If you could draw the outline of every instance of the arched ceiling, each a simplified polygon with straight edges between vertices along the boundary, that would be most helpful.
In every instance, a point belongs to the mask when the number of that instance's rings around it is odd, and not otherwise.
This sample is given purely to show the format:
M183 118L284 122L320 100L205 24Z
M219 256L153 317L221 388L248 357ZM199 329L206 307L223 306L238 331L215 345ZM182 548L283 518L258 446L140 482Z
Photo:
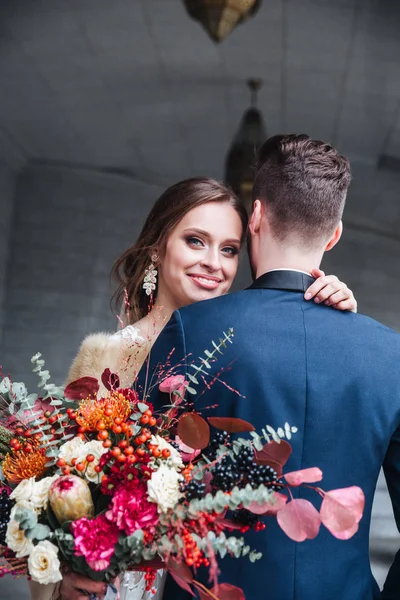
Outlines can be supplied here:
M254 19L240 26L221 45L215 45L199 24L190 19L181 0L15 0L2 0L0 11L0 147L23 158L123 169L164 182L199 173L221 177L225 155L241 116L250 101L245 82L250 75L265 80L259 99L269 133L288 131L306 132L331 141L357 162L376 165L382 153L400 158L400 4L394 0L265 0Z

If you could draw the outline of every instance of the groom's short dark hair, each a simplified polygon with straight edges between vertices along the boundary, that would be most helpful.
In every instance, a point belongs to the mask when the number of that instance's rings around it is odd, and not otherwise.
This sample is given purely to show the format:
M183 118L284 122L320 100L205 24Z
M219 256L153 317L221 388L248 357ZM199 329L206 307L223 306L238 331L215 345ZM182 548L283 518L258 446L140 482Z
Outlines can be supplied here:
M350 165L348 159L341 155L330 145L322 141L312 139L305 134L293 135L277 135L268 139L259 150L258 161L253 190L253 200L259 199L265 204L273 235L280 240L295 236L302 242L313 245L313 241L322 240L332 234L339 223L342 216L348 188L351 180Z

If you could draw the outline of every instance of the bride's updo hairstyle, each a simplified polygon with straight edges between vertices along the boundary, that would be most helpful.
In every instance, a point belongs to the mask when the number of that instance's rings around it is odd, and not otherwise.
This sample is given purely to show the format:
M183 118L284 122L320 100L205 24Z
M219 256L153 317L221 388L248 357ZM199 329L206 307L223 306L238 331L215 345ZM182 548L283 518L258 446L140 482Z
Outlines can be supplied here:
M149 312L149 297L143 288L143 281L146 269L150 266L152 253L156 253L162 260L170 234L186 214L193 209L204 204L212 202L227 203L234 208L241 220L243 227L242 242L244 239L248 222L247 212L244 206L229 187L215 180L207 178L191 178L177 183L166 190L155 203L147 218L137 241L123 253L114 264L112 271L112 277L116 280L118 287L113 297L117 311L127 302L129 306L129 322L133 323L139 320ZM153 294L153 301L157 295L157 288Z

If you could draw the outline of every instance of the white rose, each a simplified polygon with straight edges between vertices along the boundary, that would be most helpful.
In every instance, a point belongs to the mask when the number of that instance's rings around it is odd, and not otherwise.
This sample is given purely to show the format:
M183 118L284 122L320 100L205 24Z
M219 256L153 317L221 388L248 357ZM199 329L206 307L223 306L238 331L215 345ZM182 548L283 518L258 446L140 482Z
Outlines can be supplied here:
M10 498L15 500L17 503L21 503L30 501L30 500L35 482L35 477L31 477L31 478L23 480L17 486L10 495Z
M99 464L101 457L108 449L103 447L103 443L100 441L92 440L92 441L85 443L81 449L79 454L77 458L76 464L81 463L85 465L85 469L82 473L87 480L93 482L99 482L103 472L97 473L94 468ZM90 454L94 456L94 460L91 462L87 462L86 457Z
M20 529L20 523L14 519L15 513L18 508L20 508L16 504L11 511L10 515L10 519L7 527L6 536L6 544L9 548L15 552L17 558L21 558L29 555L34 547L32 541L28 539L25 535L24 531Z
M47 508L48 502L48 495L49 489L54 480L58 478L58 474L51 477L47 477L39 481L34 483L30 500L32 507L37 511Z
M60 568L60 562L58 558L58 548L53 544L46 540L36 545L30 555L28 561L28 567L29 573L33 580L41 584L45 585L58 582L62 579Z
M170 451L170 455L168 459L156 460L158 459L152 461L152 468L156 469L163 464L167 464L170 468L180 469L184 467L183 462L179 451L175 448L162 437L157 435L152 435L150 442L152 444L157 445L160 451L167 449Z
M77 458L81 452L84 445L84 443L82 439L78 437L75 437L65 443L60 447L59 458L63 458L70 467L72 463L72 459Z
M159 512L165 512L169 509L174 507L183 495L180 491L181 477L177 471L165 465L161 465L157 471L153 472L151 478L148 482L148 496L150 501L157 503Z

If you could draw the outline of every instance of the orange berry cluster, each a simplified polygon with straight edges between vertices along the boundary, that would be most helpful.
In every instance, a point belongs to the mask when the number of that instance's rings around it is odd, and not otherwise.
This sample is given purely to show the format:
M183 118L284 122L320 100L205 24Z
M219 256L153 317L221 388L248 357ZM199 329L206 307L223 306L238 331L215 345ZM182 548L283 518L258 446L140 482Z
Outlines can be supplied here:
M17 437L10 439L10 446L13 451L17 451L21 450L26 453L31 453L35 446L42 436L42 432L31 429L25 429L20 426L14 430ZM52 415L51 411L47 410L43 415L42 425L48 424L53 425L59 420L61 421L66 415L59 413L55 415ZM56 428L51 427L49 432L52 436L51 440L55 439Z
M208 559L204 555L197 545L189 531L185 528L183 531L183 541L184 545L185 561L188 566L198 568L202 565L208 567L210 563Z
M75 421L77 417L77 415L76 411L72 408L68 407L66 411L68 416L70 420ZM80 427L78 427L78 432L77 437L79 437L83 440L85 440L85 437L84 432L85 432L84 428Z
M18 438L12 438L9 443L12 451L17 452L20 450L28 454L32 453L34 449L38 444L38 437L32 435L29 430L25 431L23 430L24 439ZM17 429L22 429L21 427Z
M182 473L187 483L191 478L191 471L193 470L194 466L192 463L188 463L182 472Z
M71 471L70 467L63 458L59 458L56 463L57 466L60 467L64 475L69 475ZM77 463L77 459L73 458L71 462L72 466L79 472L83 472L87 466L83 463ZM85 459L89 464L95 460L95 456L92 454L88 454ZM95 471L99 473L101 470L98 465L95 467Z

